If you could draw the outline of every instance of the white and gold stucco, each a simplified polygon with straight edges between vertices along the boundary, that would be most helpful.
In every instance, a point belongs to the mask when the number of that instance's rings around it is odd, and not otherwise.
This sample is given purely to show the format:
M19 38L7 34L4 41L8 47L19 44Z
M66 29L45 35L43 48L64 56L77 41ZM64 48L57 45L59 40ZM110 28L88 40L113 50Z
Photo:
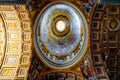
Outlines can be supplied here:
M29 18L28 13L25 7L26 6L20 5L16 6L12 6L2 5L4 6L0 6L0 80L25 80L27 77L28 72L30 64L30 60L32 51L32 38L31 34L32 32L31 27L31 23Z

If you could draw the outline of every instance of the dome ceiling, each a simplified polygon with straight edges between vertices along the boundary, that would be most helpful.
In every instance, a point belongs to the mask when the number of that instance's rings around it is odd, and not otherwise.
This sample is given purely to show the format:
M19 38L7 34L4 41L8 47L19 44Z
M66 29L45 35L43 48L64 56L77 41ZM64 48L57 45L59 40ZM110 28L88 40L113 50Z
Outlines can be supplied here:
M82 13L78 8L73 5L69 3L63 2L53 2L45 7L39 14L35 24L34 31L34 37L35 47L38 54L41 60L45 62L46 63L51 67L58 68L66 68L72 66L77 63L80 59L82 55L84 55L86 47L87 49L88 37L88 31L86 19L84 18Z

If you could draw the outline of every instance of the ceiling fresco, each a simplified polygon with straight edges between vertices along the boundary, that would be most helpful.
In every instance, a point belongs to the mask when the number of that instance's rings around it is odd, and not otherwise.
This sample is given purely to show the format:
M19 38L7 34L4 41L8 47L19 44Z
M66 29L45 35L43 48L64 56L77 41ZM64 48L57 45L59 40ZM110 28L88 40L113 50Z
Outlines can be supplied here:
M0 0L0 80L119 80L120 78L120 14L120 6L119 4L120 0Z
M52 2L54 2L54 1L59 1L59 0L30 0L26 3L27 7L31 14L32 14L33 19L36 18L36 15L43 9L43 7ZM97 0L66 0L65 2L70 2L70 3L74 3L75 5L78 6L79 8L82 8L82 10L87 14L89 15L92 12L92 10L96 4L97 2ZM62 0L60 0L61 2ZM64 2L64 1L63 2ZM86 16L87 16L87 15Z
M40 28L37 28L41 30L39 31L38 29L39 33L40 31L41 43L43 42L43 43L49 51L55 55L63 55L67 54L66 55L72 52L73 52L74 49L80 41L81 39L81 29L83 25L81 25L81 19L79 19L79 15L76 14L80 14L76 11L72 9L75 9L71 7L62 3L57 3L59 4L55 4L50 7L43 12L41 16L43 16L39 23L38 22L38 26L40 26ZM59 21L63 22L63 24L65 28L63 31L60 31L56 28L60 26L61 28L61 22L60 24L56 24L60 22Z
M90 13L97 0L80 0L81 4L81 7L85 12Z
M88 40L88 35L87 24L85 18L84 18L82 13L75 7L72 4L63 2L55 2L50 4L42 10L43 11L39 14L35 25L34 32L35 40L34 38L35 46L36 50L38 54L43 61L50 65L54 67L64 68L65 67L72 66L74 62L75 63L79 60L82 55L84 55L85 49L87 48ZM62 21L64 24L65 30L61 32L55 28L60 25L56 25L58 21ZM75 62L74 61L75 59Z

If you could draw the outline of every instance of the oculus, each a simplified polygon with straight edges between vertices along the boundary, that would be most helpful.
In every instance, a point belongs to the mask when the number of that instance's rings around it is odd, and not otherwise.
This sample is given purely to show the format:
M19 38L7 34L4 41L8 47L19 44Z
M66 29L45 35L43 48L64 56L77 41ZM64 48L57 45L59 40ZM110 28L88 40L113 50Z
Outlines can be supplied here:
M80 9L79 9L75 6L73 4L65 2L55 2L48 4L39 14L36 20L36 22L34 26L34 42L37 53L41 60L47 64L49 66L55 68L67 68L72 66L76 64L84 54L86 50L88 42L88 28L86 20L83 14Z
M57 20L56 27L57 31L62 32L66 29L66 25L64 21L60 20L58 22Z

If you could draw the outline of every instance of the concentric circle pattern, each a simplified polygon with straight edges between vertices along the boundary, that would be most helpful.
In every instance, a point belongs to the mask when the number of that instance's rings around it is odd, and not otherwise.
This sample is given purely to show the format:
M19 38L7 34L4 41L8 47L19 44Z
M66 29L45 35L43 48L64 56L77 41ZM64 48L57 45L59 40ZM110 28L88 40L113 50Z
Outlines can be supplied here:
M65 2L54 2L48 5L42 10L38 16L34 29L34 33L35 39L34 37L35 47L37 52L40 58L46 63L50 66L56 68L56 67L63 68L69 67L76 63L76 62L80 60L81 57L85 51L85 50L87 46L86 44L88 43L88 32L87 23L84 17L83 16L82 12L76 7L73 4Z

